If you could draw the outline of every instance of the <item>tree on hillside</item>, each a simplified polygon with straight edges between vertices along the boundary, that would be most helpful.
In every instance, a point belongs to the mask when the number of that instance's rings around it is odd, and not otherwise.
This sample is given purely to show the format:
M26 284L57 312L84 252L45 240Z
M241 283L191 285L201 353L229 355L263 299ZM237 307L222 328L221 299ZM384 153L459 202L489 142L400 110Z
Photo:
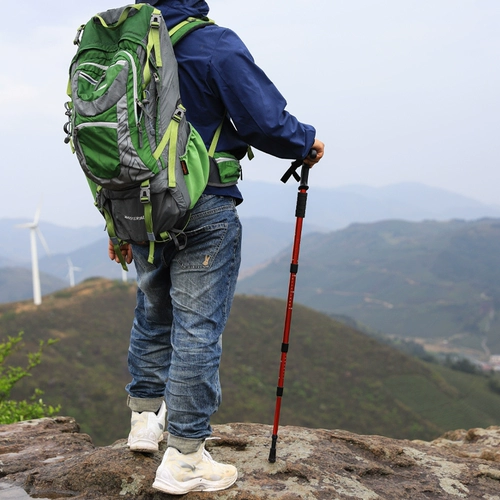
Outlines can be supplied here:
M54 415L60 410L59 406L55 407L46 405L41 398L43 392L36 388L29 401L14 401L9 399L13 387L18 381L27 376L31 376L31 370L41 362L41 357L43 349L47 346L56 342L56 340L40 341L39 347L37 351L32 353L28 353L28 362L25 368L19 367L6 366L6 358L18 349L23 336L23 332L19 332L17 336L13 337L9 336L7 341L0 344L0 424L6 424L20 421L45 417Z

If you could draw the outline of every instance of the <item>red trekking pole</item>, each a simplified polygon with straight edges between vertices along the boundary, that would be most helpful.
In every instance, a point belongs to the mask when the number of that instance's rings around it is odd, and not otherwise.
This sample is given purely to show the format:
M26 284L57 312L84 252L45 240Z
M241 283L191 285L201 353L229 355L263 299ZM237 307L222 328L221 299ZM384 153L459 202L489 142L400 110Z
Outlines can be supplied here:
M289 347L289 338L296 278L298 267L298 263L303 220L305 216L306 209L309 171L310 167L301 160L297 160L292 163L290 167L280 180L285 184L292 175L300 182L295 212L296 220L295 234L290 269L290 276L282 345L281 350L281 360L278 381L276 402L273 427L272 442L268 461L272 463L276 462L276 448L278 436L278 430L282 398L284 390L284 381L287 355ZM309 157L315 158L317 154L315 150L311 150ZM299 176L296 171L301 166L301 175Z

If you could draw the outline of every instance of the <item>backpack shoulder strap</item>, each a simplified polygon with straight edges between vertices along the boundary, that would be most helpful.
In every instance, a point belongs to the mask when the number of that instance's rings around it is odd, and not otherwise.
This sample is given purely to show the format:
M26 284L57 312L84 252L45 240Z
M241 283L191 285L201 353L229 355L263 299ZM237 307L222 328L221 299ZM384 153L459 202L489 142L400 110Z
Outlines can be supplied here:
M209 25L215 25L216 22L206 17L202 18L188 17L188 18L175 26L169 31L169 34L171 39L172 45L174 45L191 32ZM208 151L210 157L214 156L224 121L224 117L215 132L215 133Z
M169 32L172 44L175 45L179 41L185 36L193 31L204 27L208 25L213 25L216 23L214 21L208 18L200 18L190 17L173 27Z
M214 21L206 17L201 18L190 17L175 26L169 31L169 33L171 40L173 46L184 37L194 31L209 25L215 25ZM215 133L208 152L210 157L214 155L215 151L222 128L223 122L225 120L222 120Z

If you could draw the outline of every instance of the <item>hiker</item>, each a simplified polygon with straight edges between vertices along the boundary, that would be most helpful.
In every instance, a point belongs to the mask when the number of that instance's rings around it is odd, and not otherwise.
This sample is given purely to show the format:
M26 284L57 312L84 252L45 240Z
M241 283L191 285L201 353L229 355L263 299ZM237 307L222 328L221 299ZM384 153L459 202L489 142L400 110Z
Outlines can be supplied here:
M137 300L128 356L129 369L132 379L126 388L128 395L127 403L132 412L128 445L133 452L158 452L166 420L168 435L167 448L152 487L170 494L184 494L190 491L217 491L231 486L237 479L236 467L215 462L205 449L204 442L211 434L210 419L221 403L219 368L221 353L221 337L231 308L240 262L241 228L236 209L243 197L236 183L211 182L195 205L185 231L187 246L178 250L173 242L157 243L154 250L154 265L148 262L149 246L142 244L125 244L120 249L127 263L134 261L137 272ZM324 144L315 138L315 128L300 122L285 110L286 101L259 67L239 37L231 30L215 25L209 25L192 32L175 45L175 54L178 60L181 98L187 110L187 119L200 134L208 149L218 128L222 124L216 150L219 155L234 158L239 171L239 162L252 146L271 155L285 159L303 158L311 166L319 161L324 153ZM149 2L161 11L169 30L190 16L206 17L210 8L204 0L159 0ZM120 261L111 242L108 253L112 260ZM312 148L318 153L314 159L307 157Z

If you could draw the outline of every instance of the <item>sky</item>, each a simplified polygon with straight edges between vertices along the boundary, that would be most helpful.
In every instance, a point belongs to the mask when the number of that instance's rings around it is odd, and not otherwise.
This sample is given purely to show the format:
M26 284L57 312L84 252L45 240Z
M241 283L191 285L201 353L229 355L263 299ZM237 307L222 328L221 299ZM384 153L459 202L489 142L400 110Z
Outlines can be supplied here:
M230 27L240 35L255 58L288 101L287 109L301 121L315 125L318 138L326 144L325 156L309 177L310 186L333 187L360 184L376 187L405 182L416 182L456 192L487 204L500 205L500 0L213 0L210 15L219 25ZM39 205L43 221L74 227L102 224L102 217L94 207L88 186L75 156L63 141L64 108L69 64L75 52L73 41L77 28L97 12L123 5L120 0L25 0L21 14L15 1L4 4L0 21L0 110L0 143L2 154L2 195L0 199L0 218L32 218ZM258 152L254 161L243 163L244 179L277 183L290 163Z

